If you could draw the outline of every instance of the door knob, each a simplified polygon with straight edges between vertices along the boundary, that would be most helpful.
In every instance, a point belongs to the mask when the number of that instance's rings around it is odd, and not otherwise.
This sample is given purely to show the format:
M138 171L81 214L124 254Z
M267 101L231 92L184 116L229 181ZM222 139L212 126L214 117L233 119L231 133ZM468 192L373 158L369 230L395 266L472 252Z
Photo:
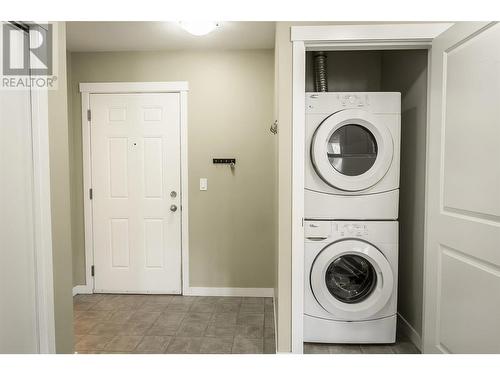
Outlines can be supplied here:
M173 212L176 212L177 210L177 206L174 204L170 206L170 210Z

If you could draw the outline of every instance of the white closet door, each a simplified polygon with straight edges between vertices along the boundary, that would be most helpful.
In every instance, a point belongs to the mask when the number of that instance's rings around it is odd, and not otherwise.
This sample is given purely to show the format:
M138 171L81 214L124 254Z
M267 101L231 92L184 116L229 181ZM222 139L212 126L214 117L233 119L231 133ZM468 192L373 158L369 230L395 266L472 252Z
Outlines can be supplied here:
M176 93L140 94L90 94L91 124L94 251L95 278L94 287L96 292L159 293L181 293L181 230L180 199L180 95Z
M466 22L457 24L435 39L432 48L431 93L428 160L427 243L425 273L424 351L428 353L438 352L463 353L500 353L500 148L500 24Z

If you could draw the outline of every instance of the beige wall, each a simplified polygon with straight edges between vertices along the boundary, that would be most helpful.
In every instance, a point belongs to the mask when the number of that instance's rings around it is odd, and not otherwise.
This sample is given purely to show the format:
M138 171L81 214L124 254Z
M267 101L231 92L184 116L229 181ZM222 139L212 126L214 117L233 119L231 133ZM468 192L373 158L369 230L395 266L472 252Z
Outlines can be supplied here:
M55 322L56 338L56 352L61 353L73 353L73 315L72 292L72 274L71 270L72 258L72 240L71 235L69 157L68 128L67 99L66 72L66 34L65 23L59 22L56 34L58 38L57 44L58 50L58 89L49 91L48 100L50 172L52 229L54 288Z
M278 22L276 28L276 42L275 46L277 62L276 61L277 88L278 148L278 251L277 265L276 304L277 352L291 352L291 194L292 128L291 124L292 118L292 45L290 41L290 23Z
M274 287L275 219L275 138L268 130L273 118L274 55L272 50L190 52L186 51L162 52L73 53L69 55L71 79L72 175L72 209L74 260L74 286L85 282L84 267L82 164L80 104L79 82L134 81L188 81L190 86L188 97L188 153L189 163L190 285L200 287ZM228 166L213 166L212 157L234 157L238 160L233 173ZM202 176L208 178L208 191L199 191L199 180Z
M278 251L279 247L279 198L278 200L279 195L278 176L277 176L279 168L278 164L279 156L279 135L277 134L274 141L275 147L275 175L276 181L275 188L274 217L275 236L274 241L275 246L274 263L274 310L275 320L277 323L277 311L279 311L279 291L278 287L279 283L279 272L278 267L279 255ZM273 113L273 120L278 121L278 96L279 88L278 65L279 61L278 54L278 49L275 48L274 53L274 90ZM276 335L275 340L278 341L278 330L276 325L275 329Z

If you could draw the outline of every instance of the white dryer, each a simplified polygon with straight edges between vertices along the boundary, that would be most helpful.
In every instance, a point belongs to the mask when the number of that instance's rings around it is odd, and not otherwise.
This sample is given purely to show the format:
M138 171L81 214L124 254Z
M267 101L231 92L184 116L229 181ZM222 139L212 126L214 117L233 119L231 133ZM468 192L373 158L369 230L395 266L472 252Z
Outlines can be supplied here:
M327 93L306 93L306 154L305 177L305 217L309 219L320 219L395 220L398 216L400 161L400 93L367 92L363 93Z
M326 343L395 343L396 327L398 263L398 221L305 221L305 280L304 303L304 341Z

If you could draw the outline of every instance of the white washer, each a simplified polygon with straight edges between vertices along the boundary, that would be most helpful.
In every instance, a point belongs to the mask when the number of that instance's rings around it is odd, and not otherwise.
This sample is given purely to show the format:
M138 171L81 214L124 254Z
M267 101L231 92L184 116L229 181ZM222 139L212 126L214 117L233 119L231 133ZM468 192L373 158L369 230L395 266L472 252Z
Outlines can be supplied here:
M305 217L309 219L327 219L331 220L344 219L371 220L369 219L395 220L398 216L400 153L400 113L401 93L382 93L378 92L364 93L306 93L306 154L305 177Z
M341 343L395 343L397 304L398 254L398 221L305 221L305 280L304 303L304 342Z

